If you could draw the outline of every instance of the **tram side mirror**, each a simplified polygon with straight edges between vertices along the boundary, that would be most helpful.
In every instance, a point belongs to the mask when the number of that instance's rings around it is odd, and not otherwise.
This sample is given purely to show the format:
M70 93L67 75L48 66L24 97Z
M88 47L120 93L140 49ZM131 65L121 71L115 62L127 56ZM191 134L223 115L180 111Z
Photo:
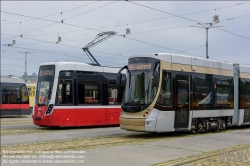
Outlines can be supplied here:
M116 86L119 87L121 86L122 72L121 74L122 70L127 69L128 71L128 66L126 65L118 71L116 82Z
M159 62L156 62L155 65L155 67L153 71L152 82L152 87L157 87L159 82L159 71L158 73L159 68ZM155 69L157 69L158 67L158 70Z
M152 85L153 87L157 87L159 82L159 73L158 72L154 72L152 79Z

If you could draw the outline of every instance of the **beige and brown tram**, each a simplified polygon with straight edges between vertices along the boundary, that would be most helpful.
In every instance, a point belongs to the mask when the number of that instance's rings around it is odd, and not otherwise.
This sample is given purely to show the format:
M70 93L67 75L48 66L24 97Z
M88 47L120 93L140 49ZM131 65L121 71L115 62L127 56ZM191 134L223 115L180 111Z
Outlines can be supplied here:
M201 131L225 129L230 126L237 126L250 124L250 67L242 65L202 58L181 55L162 53L154 54L131 56L128 61L128 65L124 66L120 71L127 68L127 78L125 92L122 104L122 112L120 118L120 125L121 129L134 131L157 132L168 132L181 130L201 132ZM121 74L118 71L117 81L118 87Z

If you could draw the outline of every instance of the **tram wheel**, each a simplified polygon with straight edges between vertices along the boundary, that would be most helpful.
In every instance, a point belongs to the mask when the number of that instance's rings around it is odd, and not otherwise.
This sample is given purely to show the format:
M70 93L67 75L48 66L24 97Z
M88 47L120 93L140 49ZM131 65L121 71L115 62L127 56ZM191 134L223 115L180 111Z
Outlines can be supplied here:
M220 130L218 125L216 129L214 129L215 132L219 132Z
M195 129L190 132L194 134L199 134L198 130L196 129Z
M203 131L203 124L201 122L197 124L197 127L196 132L199 133L202 131Z

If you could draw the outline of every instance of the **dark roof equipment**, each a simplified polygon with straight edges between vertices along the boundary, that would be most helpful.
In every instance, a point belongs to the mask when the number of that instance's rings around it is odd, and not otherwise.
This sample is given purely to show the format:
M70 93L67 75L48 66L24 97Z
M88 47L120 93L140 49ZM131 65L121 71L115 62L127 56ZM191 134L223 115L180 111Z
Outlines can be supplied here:
M106 31L108 32L104 32L97 34L96 38L91 42L84 47L83 46L83 51L87 54L91 61L94 63L95 62L96 63L91 65L102 66L99 63L94 57L89 50L91 48L107 39L117 34L115 33L117 32L111 31ZM94 60L94 62L92 61Z

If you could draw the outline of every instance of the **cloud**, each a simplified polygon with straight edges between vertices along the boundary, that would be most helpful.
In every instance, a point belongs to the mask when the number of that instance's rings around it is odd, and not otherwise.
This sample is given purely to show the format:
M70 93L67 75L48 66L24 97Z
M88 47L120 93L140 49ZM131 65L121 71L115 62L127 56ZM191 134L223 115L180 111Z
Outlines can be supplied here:
M2 34L20 35L22 33L24 37L30 38L30 39L15 37L16 43L16 47L62 52L65 56L39 52L28 55L28 73L31 74L38 71L38 67L41 62L58 61L63 61L67 60L88 63L90 62L81 48L90 42L96 35L100 31L116 31L120 35L125 34L125 29L129 27L132 33L163 29L174 27L183 26L197 25L196 22L187 19L196 20L205 23L212 21L212 17L215 13L219 15L220 20L236 17L249 14L250 3L239 5L235 5L243 2L229 1L216 1L212 2L208 1L203 2L191 1L187 2L161 1L156 2L144 1L134 1L135 3L142 4L157 9L178 15L208 10L208 11L182 16L189 19L173 17L169 14L153 10L127 2L117 2L95 10L94 9L112 2L110 1L98 2L81 8L80 6L94 2L68 1L47 1L43 2L39 1L34 2L28 1L14 2L1 1L2 11L17 13L34 17L39 17L54 14L54 15L43 19L53 20L60 22L63 18L65 23L77 25L82 27L73 26L41 20L24 21L32 18L28 18L1 13L1 44L7 44L12 42L13 38L6 40L10 37ZM163 48L130 40L122 37L112 37L92 49L120 55L111 55L98 52L91 52L102 65L118 65L117 60L121 66L127 63L127 57L135 54L165 52L174 52L176 51L165 49L170 48L177 50L185 50L206 44L206 34L205 29L186 27L145 33L128 35L127 37L165 47ZM245 63L250 60L249 51L250 53L249 40L240 37L217 29L209 29L209 54L210 58L230 61L236 63ZM1 49L7 52L1 52L1 75L22 75L24 72L24 55L17 52L26 50L1 46ZM223 25L225 30L250 38L250 17L243 17L227 21L223 21L218 25ZM205 57L205 47L201 47L187 52L198 55ZM81 27L95 28L118 25L123 25L119 26L98 29L95 31L85 29ZM56 45L56 43L58 35L62 37L62 42ZM62 44L77 47L77 48L62 46ZM5 24L12 22L21 22L22 23L12 24ZM71 19L66 19L79 14L82 14ZM76 9L66 12L68 10L76 7L80 7ZM56 33L47 35L39 35L37 34ZM61 33L59 32L77 31L69 33ZM29 32L42 27L46 27L35 31ZM154 19L158 20L144 22L142 22ZM9 66L17 64L15 67ZM121 55L122 59L117 58ZM67 40L76 40L74 41L65 41ZM12 59L6 57L13 57Z

